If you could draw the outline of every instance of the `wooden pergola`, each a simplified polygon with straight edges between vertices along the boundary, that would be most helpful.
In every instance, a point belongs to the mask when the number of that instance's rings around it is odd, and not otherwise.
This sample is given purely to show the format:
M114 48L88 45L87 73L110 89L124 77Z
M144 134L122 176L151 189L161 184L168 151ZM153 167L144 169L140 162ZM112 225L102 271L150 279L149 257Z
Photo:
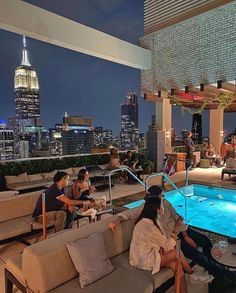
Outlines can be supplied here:
M165 90L160 90L156 93L148 93L144 94L144 99L147 101L160 102L164 99L169 99L171 104L175 105L179 105L191 109L196 110L196 112L200 109L208 110L222 108L223 103L227 103L227 107L223 107L225 112L236 112L236 85L232 83L225 81L220 80L215 84L203 84L203 83L198 86L194 86L190 84L185 86L185 89L171 88L169 91Z

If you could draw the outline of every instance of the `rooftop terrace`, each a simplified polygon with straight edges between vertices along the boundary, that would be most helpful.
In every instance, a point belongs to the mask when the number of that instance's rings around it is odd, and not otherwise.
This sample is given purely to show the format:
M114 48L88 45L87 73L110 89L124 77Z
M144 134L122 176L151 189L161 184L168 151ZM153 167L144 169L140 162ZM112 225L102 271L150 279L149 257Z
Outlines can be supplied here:
M221 180L221 174L222 168L209 168L205 169L201 168L197 168L189 172L189 177L190 183L199 183L229 188L235 189L235 182L226 178L226 180ZM118 210L125 203L142 198L144 191L144 187L139 184L132 184L132 185L121 183L117 183L112 190L112 195L114 200L114 204ZM8 244L0 247L0 253L1 257L0 264L0 292L4 292L4 269L7 265L5 263L7 259L12 257L22 252L26 246L23 244L15 242ZM171 178L173 182L177 184L177 186L181 186L185 184L185 178L186 172L182 171L174 174ZM157 184L161 184L161 177L155 177L150 180L149 185ZM108 190L101 192L95 192L94 196L106 195L108 199ZM32 243L39 241L38 237L31 238L28 240ZM88 221L84 218L81 222L81 225L89 225ZM165 188L167 190L172 189L172 187L167 184ZM102 219L106 219L112 215L104 215ZM74 225L73 229L76 229L76 225ZM19 291L13 291L16 292L21 292Z

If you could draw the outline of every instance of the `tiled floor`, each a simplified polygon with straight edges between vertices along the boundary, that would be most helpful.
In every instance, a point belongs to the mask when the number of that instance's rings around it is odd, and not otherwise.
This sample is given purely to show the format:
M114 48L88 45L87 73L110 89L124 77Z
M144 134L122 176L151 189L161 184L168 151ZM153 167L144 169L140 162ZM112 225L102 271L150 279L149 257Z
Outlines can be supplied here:
M228 180L228 176L225 176L225 180L223 182L220 178L221 174L221 168L212 168L204 169L198 168L189 172L189 180L191 181L223 186L236 189L236 185L232 183L233 182ZM25 247L23 244L18 243L14 242L9 245L5 245L4 247L0 247L0 254L3 260L0 259L0 293L4 293L4 271L5 263L6 259L11 257L17 254L22 252ZM115 186L112 190L112 198L114 199L144 191L144 187L140 184L129 185L127 184L115 184ZM172 181L176 183L185 181L185 172L178 172L171 177ZM161 177L155 177L149 180L148 186L155 184L160 184L161 180ZM95 196L106 195L107 199L109 198L108 190L100 192L97 192ZM85 225L89 222L84 218L80 223L80 225ZM108 217L111 215L104 215L104 217ZM36 241L32 239L31 242Z

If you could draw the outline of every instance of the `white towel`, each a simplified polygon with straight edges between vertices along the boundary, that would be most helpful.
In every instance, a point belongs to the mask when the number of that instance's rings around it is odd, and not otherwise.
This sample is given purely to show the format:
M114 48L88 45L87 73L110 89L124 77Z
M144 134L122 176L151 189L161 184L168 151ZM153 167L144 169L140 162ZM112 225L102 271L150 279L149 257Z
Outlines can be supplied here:
M87 216L91 216L92 220L93 218L94 220L97 213L97 210L93 208L91 208L86 211L82 213L82 215Z

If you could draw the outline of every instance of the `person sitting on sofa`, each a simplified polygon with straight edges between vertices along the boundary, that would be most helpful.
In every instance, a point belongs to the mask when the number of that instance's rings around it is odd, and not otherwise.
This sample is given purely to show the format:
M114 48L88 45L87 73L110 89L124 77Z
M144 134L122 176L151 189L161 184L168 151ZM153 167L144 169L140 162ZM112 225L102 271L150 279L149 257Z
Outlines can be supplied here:
M236 279L235 274L228 270L223 266L218 264L212 259L211 254L212 244L209 238L205 235L191 228L182 221L182 217L178 215L176 211L172 205L165 199L161 188L156 185L152 185L148 190L146 195L144 199L146 200L149 196L155 196L163 198L164 213L160 217L160 222L165 233L168 239L172 235L177 236L181 239L181 248L185 257L191 259L194 263L198 264L203 267L211 274L216 277L223 277L227 281L234 283ZM139 207L119 213L116 221L109 223L109 228L113 231L115 231L119 224L130 219L134 219L138 217L142 210L144 205L140 205ZM183 223L179 227L178 221Z
M95 199L91 197L90 198L91 193L95 190L95 186L91 185L89 178L89 175L86 169L81 169L78 174L78 178L77 179L74 183L72 187L72 198L78 200L90 202L88 206L84 208L85 211L90 208L94 208L98 210L100 210L106 206L106 197L104 196ZM81 205L77 206L81 208Z
M72 195L73 199L88 200L90 199L89 196L93 192L95 191L95 187L92 185L91 184L88 171L85 169L81 169L78 174L77 180L73 183L72 190Z
M149 196L140 214L136 221L130 246L129 262L134 267L150 271L154 274L158 272L163 267L170 268L174 273L175 271L176 250L175 252L176 241L173 237L167 238L158 219L162 214L164 212L161 198ZM183 293L187 293L187 286L183 269L187 272L191 274L194 272L188 263L182 252L180 250L180 291ZM178 225L182 225L180 221Z
M91 203L85 199L85 201L79 200L73 200L66 196L64 189L68 184L69 180L69 175L65 172L57 172L53 179L53 184L45 190L45 204L47 216L47 220L54 220L55 222L54 224L56 232L64 229L71 228L73 223L74 215L74 206L79 205L88 205ZM33 215L36 221L42 223L42 193L37 202L34 210ZM61 211L58 216L54 218L55 211Z
M200 150L200 159L207 159L208 145L206 142L203 142Z
M212 144L209 144L208 147L206 155L206 158L210 160L210 161L211 166L215 165L214 164L219 167L220 167L220 157L215 150L215 149Z
M111 170L119 168L121 166L119 158L119 154L117 148L111 148L110 150L110 154L109 169Z
M111 170L118 169L122 167L125 167L125 165L122 165L121 161L120 163L119 153L117 148L114 147L110 149L110 160L108 164L109 164L108 169ZM118 177L120 181L128 181L128 178L126 172L121 171L117 173L116 172L115 177L117 176Z
M137 170L138 168L138 164L139 162L136 154L134 154L130 151L127 151L126 155L123 160L122 163L124 165L128 166L131 171L136 175L139 180L142 180L140 174L141 176L142 172L141 170ZM129 183L133 183L135 182L133 177L128 173L127 174L127 182Z

